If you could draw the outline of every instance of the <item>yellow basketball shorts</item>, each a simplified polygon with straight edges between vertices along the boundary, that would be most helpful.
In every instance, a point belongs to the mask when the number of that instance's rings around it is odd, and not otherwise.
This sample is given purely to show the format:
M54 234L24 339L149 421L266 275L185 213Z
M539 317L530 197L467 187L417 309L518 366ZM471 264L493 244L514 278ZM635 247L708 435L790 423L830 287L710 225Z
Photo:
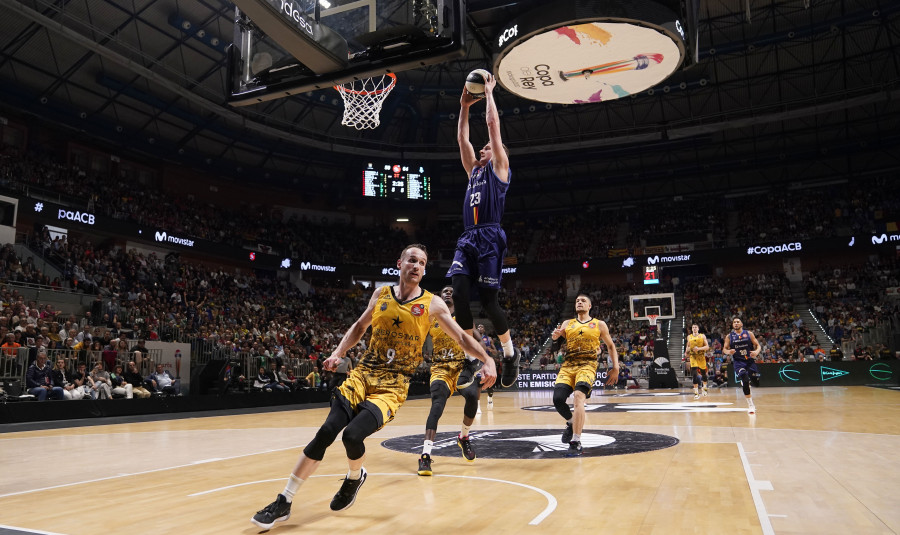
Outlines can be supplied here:
M577 383L584 383L588 385L592 388L596 380L596 373L598 366L598 361L587 362L564 363L558 373L556 384L562 384L570 386L574 390Z
M432 364L431 369L430 383L437 381L441 381L445 382L449 389L451 396L457 389L456 387L458 379L463 367L464 360L457 360L455 361L443 361Z
M355 368L350 373L338 390L349 403L351 409L356 413L361 409L360 405L367 401L381 411L380 423L382 427L393 419L400 407L407 398L410 380L407 376L367 369Z

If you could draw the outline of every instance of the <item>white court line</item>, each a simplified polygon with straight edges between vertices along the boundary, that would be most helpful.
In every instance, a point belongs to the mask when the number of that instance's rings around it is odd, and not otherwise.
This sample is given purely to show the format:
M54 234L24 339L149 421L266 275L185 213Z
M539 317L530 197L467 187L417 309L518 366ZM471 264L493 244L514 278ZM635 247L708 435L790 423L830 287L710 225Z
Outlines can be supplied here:
M41 535L65 535L54 532L51 532L31 529L13 526L4 525L0 524L0 529L14 530Z
M116 475L64 484L35 489L28 490L0 495L0 498L15 496L78 485L115 479L171 470L180 468L193 467L199 464L224 460L228 460L268 453L297 449L299 446L269 450L223 458L218 458L193 461L187 464L173 466L131 473L121 473Z
M759 481L755 479L752 473L745 451L741 442L736 442L742 463L751 493L761 526L764 535L774 535L774 531L771 524L769 517L775 515L768 515L764 504L760 495L760 490L773 490L772 486L770 481Z
M471 479L509 484L522 487L536 492L544 496L547 500L548 504L543 511L530 521L528 525L538 525L557 508L558 503L555 497L545 490L529 485L512 481L490 478L474 476L452 475L440 474L431 477L446 477L464 479ZM238 487L276 481L285 481L286 478L274 479L246 482L189 494L188 497L198 496ZM416 474L402 473L371 473L368 475L379 476L400 476L421 477ZM340 474L330 474L314 475L309 477L342 477L346 475L344 472Z

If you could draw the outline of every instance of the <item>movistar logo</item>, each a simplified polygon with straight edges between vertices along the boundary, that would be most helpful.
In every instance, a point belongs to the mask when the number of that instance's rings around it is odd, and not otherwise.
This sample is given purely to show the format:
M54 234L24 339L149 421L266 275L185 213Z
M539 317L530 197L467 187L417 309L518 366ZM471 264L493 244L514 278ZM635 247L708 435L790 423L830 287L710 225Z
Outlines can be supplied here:
M885 363L877 363L870 366L869 371L870 375L875 379L880 381L884 381L889 380L893 377L893 371L889 365Z
M157 231L155 233L155 241L162 242L167 242L185 246L190 247L194 247L194 241L190 239L186 238L180 238L175 236L167 235L166 231L161 232Z
M682 255L662 256L656 255L652 257L648 257L647 260L648 265L654 265L658 263L669 263L674 262L689 261L691 257L690 253L689 254Z
M889 235L885 233L881 233L883 234L879 236L872 236L871 240L873 244L881 244L887 241L889 242L900 241L900 234L893 234Z
M792 381L794 382L799 381L800 371L794 368L794 366L789 364L784 366L779 370L778 375L780 379L784 382Z
M820 368L821 378L822 382L829 380L835 379L849 374L851 372L831 368L823 366Z
M305 271L312 270L319 271L336 272L336 266L320 265L312 264L306 261L301 261L300 266L301 270Z

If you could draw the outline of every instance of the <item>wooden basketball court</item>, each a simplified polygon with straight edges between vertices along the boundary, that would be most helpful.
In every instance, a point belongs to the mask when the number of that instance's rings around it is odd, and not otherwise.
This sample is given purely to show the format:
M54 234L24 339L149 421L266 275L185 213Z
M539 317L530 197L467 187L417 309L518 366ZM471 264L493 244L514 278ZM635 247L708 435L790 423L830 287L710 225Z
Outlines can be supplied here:
M317 473L300 488L289 521L277 524L270 533L548 533L581 532L626 534L717 533L792 533L879 534L900 532L900 390L859 387L756 388L757 415L749 416L740 389L715 390L698 403L688 391L627 391L644 395L618 397L618 390L590 398L591 405L618 404L588 412L586 429L600 442L604 431L627 432L616 436L621 447L630 433L650 433L678 438L676 445L639 453L587 456L611 445L586 446L584 458L563 458L552 440L528 442L536 458L463 460L455 445L434 458L434 477L416 476L418 454L391 450L381 445L387 439L409 436L420 442L430 405L429 399L409 400L394 421L367 441L367 480L354 507L337 514L328 505L347 467L340 440L331 447ZM0 436L0 532L79 534L152 532L204 534L259 533L248 520L279 492L302 449L324 419L327 408L127 423L111 423L37 431L18 431L7 425ZM497 393L493 410L487 411L484 398L473 432L475 450L509 431L528 429L547 436L560 434L562 420L555 412L522 408L551 405L551 391ZM462 399L454 396L449 402L438 432L457 432L461 421Z

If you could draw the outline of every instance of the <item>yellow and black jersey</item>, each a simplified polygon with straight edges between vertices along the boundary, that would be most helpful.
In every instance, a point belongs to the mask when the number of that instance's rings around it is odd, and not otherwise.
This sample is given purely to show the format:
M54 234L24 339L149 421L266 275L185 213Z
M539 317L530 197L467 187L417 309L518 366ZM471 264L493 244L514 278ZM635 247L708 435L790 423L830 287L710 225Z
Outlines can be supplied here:
M465 358L464 351L456 341L442 330L436 320L432 320L432 324L429 333L432 338L433 348L432 361L436 363L460 361Z
M576 319L570 320L565 330L566 346L565 364L597 361L601 342L600 333L600 320L589 318L586 322L581 322Z
M687 338L688 353L692 367L706 368L706 359L705 352L696 349L705 345L704 340L704 336L700 334L696 335L690 334Z
M359 366L364 369L411 376L422 361L422 347L431 323L428 310L434 295L423 289L418 296L404 302L398 301L394 295L392 286L383 286L380 292L373 311L371 340Z

